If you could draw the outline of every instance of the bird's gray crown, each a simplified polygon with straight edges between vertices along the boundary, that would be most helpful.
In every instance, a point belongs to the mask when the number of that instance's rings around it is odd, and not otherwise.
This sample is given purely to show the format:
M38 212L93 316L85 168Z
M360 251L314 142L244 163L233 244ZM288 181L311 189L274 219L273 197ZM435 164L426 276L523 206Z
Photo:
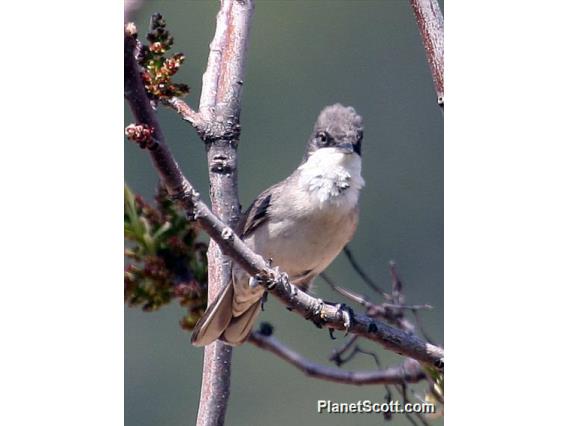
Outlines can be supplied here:
M338 103L333 105L325 107L320 113L317 119L307 147L305 159L313 152L321 148L331 148L335 147L353 153L361 154L361 145L363 134L363 121L361 116L357 114L354 108L350 106L346 107Z

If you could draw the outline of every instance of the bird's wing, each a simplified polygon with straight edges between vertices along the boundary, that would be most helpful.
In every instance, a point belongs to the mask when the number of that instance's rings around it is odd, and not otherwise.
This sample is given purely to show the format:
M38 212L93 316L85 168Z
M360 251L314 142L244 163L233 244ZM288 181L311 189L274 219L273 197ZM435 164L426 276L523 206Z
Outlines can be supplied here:
M279 184L277 184L267 189L258 196L244 214L237 228L238 234L243 238L249 236L254 230L267 221L270 215L269 211L273 194Z

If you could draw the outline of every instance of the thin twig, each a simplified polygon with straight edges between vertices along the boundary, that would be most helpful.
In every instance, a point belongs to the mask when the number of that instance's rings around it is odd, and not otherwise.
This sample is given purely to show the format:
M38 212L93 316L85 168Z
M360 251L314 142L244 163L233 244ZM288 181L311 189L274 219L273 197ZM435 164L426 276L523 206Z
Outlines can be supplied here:
M194 110L186 103L182 100L173 96L172 98L167 101L165 105L172 107L184 120L188 122L197 130L199 134L203 133L205 130L205 123L200 114Z
M357 340L359 336L354 335L350 335L346 342L340 347L333 350L331 354L328 359L336 364L339 368L345 361L341 358L344 353L352 347L352 346Z
M369 302L367 297L359 294L355 292L344 288L339 286L325 273L321 273L320 276L332 289L341 295L354 302L359 304L368 309L371 309L376 305L370 302Z
M427 342L434 344L434 341L425 330L425 328L419 314L417 310L412 310L413 316L414 314L415 321L421 333Z
M305 373L307 376L324 380L346 384L359 385L388 384L414 383L424 379L425 375L420 366L415 360L407 359L399 366L379 370L361 371L348 371L315 363L289 348L272 336L266 336L259 332L253 332L249 338L249 342L260 348L271 352L294 366Z
M423 426L428 426L430 425L428 421L424 418L424 415L418 412L414 412L411 414L414 414L416 418L420 421Z
M359 346L355 346L353 353L349 356L352 358L358 354L363 354L372 357L377 367L377 369L381 369L381 364L378 356L375 352L363 350ZM403 398L403 402L406 403L408 402L408 398L406 393L406 389L408 382L401 382L394 385L397 390ZM428 423L420 413L414 412L415 416L420 420L423 425L428 426ZM411 417L410 413L405 413L407 418L412 424L416 424ZM385 387L390 395L390 389L386 386ZM424 379L429 380L428 375Z
M381 294L386 300L390 300L391 296L380 286L373 281L364 271L358 263L355 258L350 248L346 245L343 250L349 262L358 275L362 278L365 283L375 291Z
M362 349L358 346L356 346L354 350L355 354L359 354L358 353L366 355L372 357L378 369L380 369L381 365L380 360L378 356L375 352Z
M395 386L395 388L399 393L403 399L403 404L405 404L409 402L407 394L407 385L408 384L404 383L399 386ZM416 426L417 424L412 417L411 413L405 412L406 417L412 424Z
M404 303L404 298L402 292L402 282L400 278L394 261L389 261L389 270L391 275L392 285L392 299L394 304L399 304L399 305Z
M368 297L357 293L352 290L346 289L335 284L333 280L325 273L319 274L333 290L350 300L355 302L366 308L366 311L368 315L374 318L381 318L401 329L410 333L414 332L414 325L404 318L399 309L392 309L392 307L398 308L400 305L385 304L387 303L377 304L370 302Z
M433 306L426 304L409 305L393 304L387 303L383 303L380 305L386 308L402 310L410 310L414 311L421 310L429 310L433 309Z
M418 426L418 425L414 419L412 417L410 413L405 412L405 416L410 423L414 426Z

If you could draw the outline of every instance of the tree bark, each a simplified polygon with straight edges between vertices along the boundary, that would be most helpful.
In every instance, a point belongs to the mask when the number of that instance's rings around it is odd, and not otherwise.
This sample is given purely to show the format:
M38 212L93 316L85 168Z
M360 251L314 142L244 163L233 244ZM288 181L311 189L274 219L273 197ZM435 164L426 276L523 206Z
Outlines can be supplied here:
M443 108L444 104L444 19L437 0L410 0L424 45L434 84L437 95L438 104Z
M207 68L204 74L199 111L199 126L196 127L206 146L210 184L211 208L214 214L232 228L236 226L240 217L237 180L237 150L240 134L240 99L244 73L244 62L251 19L253 14L254 4L252 0L221 0L221 7L217 16L216 31L211 45ZM205 347L204 352L202 383L200 402L196 425L201 426L223 425L230 392L230 383L232 348L219 340ZM231 260L223 254L215 240L211 239L208 251L208 300L210 304L231 278Z

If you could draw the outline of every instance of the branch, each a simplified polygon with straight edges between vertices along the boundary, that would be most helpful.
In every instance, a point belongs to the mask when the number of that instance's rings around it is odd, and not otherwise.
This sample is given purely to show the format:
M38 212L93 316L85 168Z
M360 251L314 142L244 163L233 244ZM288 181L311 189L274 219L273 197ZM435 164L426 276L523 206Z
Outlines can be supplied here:
M340 347L334 349L328 359L333 362L338 366L341 366L344 362L342 355L352 347L356 342L359 336L354 335L350 335L346 342Z
M443 370L443 349L428 343L418 337L362 314L356 314L348 307L326 303L309 295L290 283L286 274L270 267L264 259L247 247L241 239L200 200L198 193L181 172L166 145L160 128L143 90L133 53L136 39L127 31L125 39L125 66L126 78L125 85L127 99L138 121L149 125L154 128L155 142L149 149L155 166L171 196L179 201L190 217L196 219L204 229L219 246L223 252L236 262L251 276L255 276L259 284L263 286L290 309L296 313L314 321L318 326L339 330L345 330L381 344L388 349Z
M414 325L399 314L401 308L407 308L411 309L415 306L405 306L389 304L387 303L375 304L369 301L368 297L359 294L352 290L346 289L335 284L333 280L326 274L322 273L320 276L332 289L346 298L364 307L368 315L374 318L381 318L399 328L409 333L414 333ZM430 305L417 305L416 308L421 308ZM392 298L390 294L388 299Z
M365 272L357 262L348 245L346 245L343 250L348 260L352 267L358 275L362 278L365 283L375 291L381 294L386 300L390 300L390 295L380 286L373 281Z
M262 349L269 351L285 361L290 363L310 377L333 382L356 385L389 384L415 383L427 377L421 369L419 363L411 359L407 359L399 366L384 369L367 371L346 371L338 368L330 367L316 363L304 357L286 346L274 337L265 335L259 332L253 332L249 338L249 342Z
M168 100L167 105L173 108L184 120L188 122L201 134L205 132L205 123L200 114L192 109L189 105L179 98L174 97Z
M202 211L213 217L212 213L200 199L198 194L189 182L183 175L166 144L165 139L156 115L146 94L134 54L137 45L136 30L133 24L127 24L125 31L125 97L137 121L144 124L151 132L151 142L148 147L153 163L169 195L174 199L179 200L188 215L198 216ZM223 424L229 393L231 348L218 342L205 349L204 364L209 367L203 369L202 391L201 396L205 403L200 403L200 408L198 416L198 424L203 425ZM214 282L209 275L209 283ZM215 217L216 221L220 223L219 219Z
M146 94L134 53L137 47L135 27L131 24L126 26L125 39L125 95L139 125L131 128L129 132L143 136L138 142L149 148L154 165L171 197L179 200L190 217L206 216L210 220L199 220L210 234L213 227L219 236L224 230L236 226L240 216L240 207L237 188L236 149L240 133L240 97L244 68L244 57L254 5L253 0L221 0L221 8L217 16L216 30L204 79L202 91L202 107L198 114L179 99L173 98L167 102L195 127L206 145L210 180L212 212L200 200L199 195L183 175L167 146L159 123ZM205 347L204 353L202 386L197 425L214 425L223 424L229 396L232 348L219 341ZM211 303L230 278L230 262L225 257L213 238L208 249L208 298Z
M242 87L244 83L244 57L246 52L251 20L254 8L254 0L221 0L221 9L217 17L217 29L210 47L210 53L206 71L203 76L202 92L200 102L199 113L206 122L211 123L216 121L220 118L226 123L232 118L238 120Z
M238 197L237 174L237 149L240 133L240 101L246 49L254 5L253 0L221 0L220 10L217 15L215 35L211 44L207 67L203 77L202 94L199 115L186 108L184 112L186 116L193 115L192 125L196 128L206 146L210 185L210 195L212 212L230 228L235 228L240 218L240 205ZM200 403L196 425L200 426L223 424L229 396L230 371L232 348L217 340L204 348L203 374ZM213 238L210 243L208 253L208 298L210 304L230 280L231 274L231 264Z
M355 356L359 354L363 354L371 357L374 361L378 369L382 369L379 358L377 354L371 351L362 350L357 344L354 349L350 355L340 361L344 363L355 357ZM407 383L403 383L395 384L395 388L401 395L405 404L409 402L406 391ZM385 388L387 392L386 399L388 401L392 400L392 395L390 387L388 384L385 384ZM428 424L420 414L421 413L412 413L426 426L428 426ZM410 422L414 425L416 424L409 412L404 414ZM386 413L384 413L385 417L385 420L390 420L391 417ZM425 378L428 380L430 379L426 374ZM407 362L411 361L410 359L406 359Z
M199 112L194 111L189 105L179 98L173 98L166 103L195 128L205 142L209 142L224 134L231 136L233 133L236 141L240 132L239 119L241 94L244 83L244 57L246 52L251 20L254 8L254 0L222 0L220 10L217 16L216 32L210 46L210 51L207 67L203 76Z
M444 20L437 0L410 0L420 32L425 49L427 58L430 68L437 96L438 104L443 108L444 102Z

